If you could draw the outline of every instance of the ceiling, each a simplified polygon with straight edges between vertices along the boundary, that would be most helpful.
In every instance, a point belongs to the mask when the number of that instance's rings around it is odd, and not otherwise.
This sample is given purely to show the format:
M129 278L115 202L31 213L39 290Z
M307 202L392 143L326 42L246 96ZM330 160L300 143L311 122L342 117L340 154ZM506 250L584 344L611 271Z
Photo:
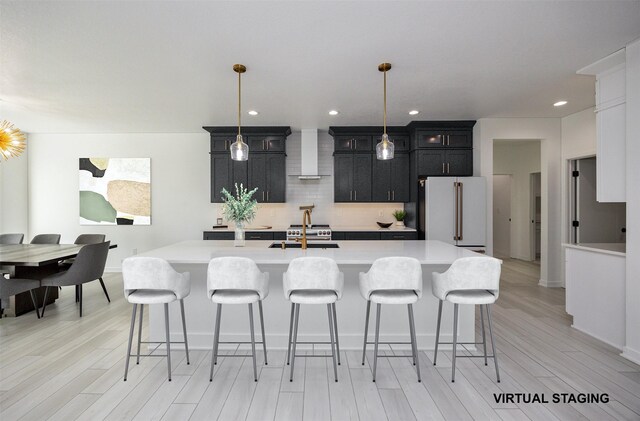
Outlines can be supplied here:
M77 2L0 0L0 118L7 118L26 132L201 132L202 125L235 125L237 121L237 76L232 70L233 63L244 63L248 70L243 77L243 125L291 125L294 129L349 125L382 125L382 77L376 66L386 60L394 65L388 75L388 124L401 126L412 120L475 119L486 117L562 117L594 105L594 77L574 74L579 69L619 49L640 36L640 1L517 1L505 2L463 1L403 1L193 2ZM551 105L560 98L570 102L558 109ZM250 108L261 112L255 118L245 114ZM337 117L328 116L330 108L341 111ZM420 109L419 116L408 116L410 109Z

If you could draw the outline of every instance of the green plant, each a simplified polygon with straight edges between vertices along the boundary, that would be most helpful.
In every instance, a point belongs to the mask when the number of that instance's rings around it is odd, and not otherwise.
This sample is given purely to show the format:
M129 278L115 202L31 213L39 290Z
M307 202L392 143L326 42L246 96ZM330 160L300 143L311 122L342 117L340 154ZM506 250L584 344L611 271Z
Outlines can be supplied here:
M236 222L250 222L255 218L257 205L257 201L251 198L258 189L256 188L250 191L249 191L240 184L239 188L236 182L235 186L236 192L235 196L229 193L224 187L221 192L224 198L223 211L224 217L228 220Z
M392 213L392 214L397 221L403 221L405 218L407 214L407 212L403 210L397 210Z

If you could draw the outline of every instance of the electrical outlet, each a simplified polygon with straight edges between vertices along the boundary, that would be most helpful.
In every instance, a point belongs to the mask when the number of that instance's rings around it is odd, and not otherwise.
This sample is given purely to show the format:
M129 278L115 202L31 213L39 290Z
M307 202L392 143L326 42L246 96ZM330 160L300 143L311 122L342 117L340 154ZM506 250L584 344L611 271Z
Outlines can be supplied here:
M137 255L137 248L134 248L132 251L133 256L134 255Z
M383 212L381 209L378 213L378 216L381 217L383 216Z

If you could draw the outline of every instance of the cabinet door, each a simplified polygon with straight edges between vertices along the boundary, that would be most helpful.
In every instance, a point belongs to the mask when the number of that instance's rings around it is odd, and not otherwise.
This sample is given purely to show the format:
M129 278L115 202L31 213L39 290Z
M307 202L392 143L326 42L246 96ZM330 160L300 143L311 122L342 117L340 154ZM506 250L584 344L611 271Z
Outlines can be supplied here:
M472 148L472 131L446 131L446 146L453 148Z
M356 231L352 232L346 232L345 235L345 240L380 240L380 233L378 232L367 232Z
M355 135L357 136L346 136L335 136L335 151L370 151L373 149L372 144L372 136Z
M391 192L391 201L396 202L410 202L410 162L409 155L405 153L406 154L395 154L394 160L391 160L390 188Z
M211 203L219 203L224 202L220 191L224 188L229 189L231 184L230 163L231 160L229 154L225 153L211 153Z
M336 154L334 157L334 202L348 202L353 200L353 154Z
M354 192L353 201L360 202L372 202L372 160L374 156L371 154L353 154L353 190Z
M418 156L418 177L431 176L439 176L446 175L445 150L422 150L417 152Z
M598 202L626 202L626 196L626 130L626 104L622 103L615 106L597 111L596 117L597 141L597 166L596 193Z
M388 134L390 140L394 143L394 148L395 152L409 151L410 147L410 137L403 135L395 135L392 133ZM381 141L381 135L372 137L372 151L377 144Z
M281 136L259 136L253 135L247 137L247 142L249 146L250 153L253 152L285 152L285 138Z
M239 187L241 183L244 188L248 188L248 161L234 161L229 157L230 166L231 170L231 180L230 185L228 190L234 194L236 193L235 184Z
M388 231L384 231L380 232L380 240L417 240L418 238L417 232L411 232L413 231L405 232L395 232L392 230Z
M445 137L441 131L427 131L421 130L417 132L417 148L430 148L432 147L441 148L445 146Z
M229 147L231 143L235 141L235 136L211 136L211 152L220 152L229 151Z
M267 170L267 155L257 154L250 157L248 161L249 165L249 175L248 188L251 189L258 188L258 191L254 194L254 198L260 203L267 202L266 193L268 189Z
M373 159L373 170L372 193L372 202L387 202L391 201L391 185L392 171L391 173L392 166L395 162L396 158L392 160L383 160Z
M267 197L266 195L267 202L274 203L284 203L286 200L286 158L284 154L267 154L267 174L266 172L267 180Z
M447 171L447 175L464 176L471 176L473 171L472 170L472 150L448 150L446 153Z

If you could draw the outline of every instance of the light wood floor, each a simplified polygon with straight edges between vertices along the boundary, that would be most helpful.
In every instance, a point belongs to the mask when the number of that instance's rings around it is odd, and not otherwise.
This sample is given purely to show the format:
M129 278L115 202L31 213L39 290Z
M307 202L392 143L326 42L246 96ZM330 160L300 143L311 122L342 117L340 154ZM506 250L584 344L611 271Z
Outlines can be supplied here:
M571 328L570 318L564 311L564 290L537 287L538 267L533 263L511 260L504 263L500 297L493 312L502 382L497 385L492 361L484 367L482 359L458 359L455 384L450 382L450 352L440 353L437 367L432 366L432 353L420 353L423 383L417 383L413 368L407 358L380 358L378 365L378 381L371 383L370 356L364 367L359 363L359 352L343 352L338 384L333 381L331 360L323 358L297 359L294 382L289 383L284 352L270 351L268 366L260 365L259 382L253 382L251 358L221 358L212 384L208 381L210 352L192 351L190 365L186 365L183 352L173 351L173 381L167 382L165 358L145 358L137 367L134 360L127 383L122 381L131 306L123 300L121 276L109 275L105 278L113 300L108 306L98 283L85 287L85 316L79 320L72 288L66 288L58 302L48 308L44 319L37 322L34 314L0 321L0 420L99 420L103 419L170 420L347 420L472 420L498 419L507 420L586 420L640 420L640 367L620 357L617 350ZM496 404L493 393L545 393L548 398L555 392L609 393L611 400L608 404ZM239 349L235 353L246 354L247 350Z

